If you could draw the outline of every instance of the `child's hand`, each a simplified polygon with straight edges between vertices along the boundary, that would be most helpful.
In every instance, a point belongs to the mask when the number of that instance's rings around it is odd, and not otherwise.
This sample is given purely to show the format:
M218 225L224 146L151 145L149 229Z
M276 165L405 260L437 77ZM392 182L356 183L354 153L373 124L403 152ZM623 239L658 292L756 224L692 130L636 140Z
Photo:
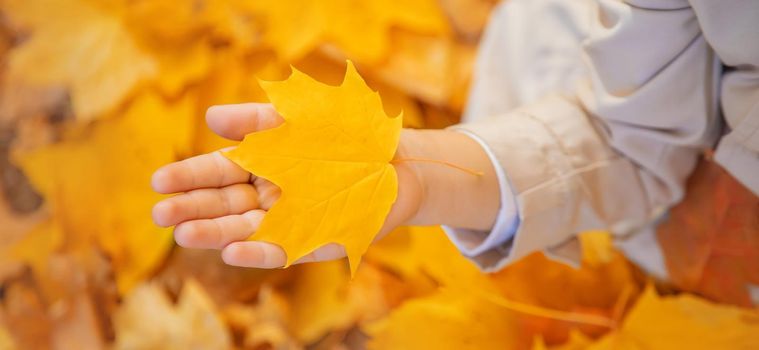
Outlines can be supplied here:
M266 212L279 197L280 191L276 185L244 170L217 151L167 165L156 171L151 181L155 191L165 194L181 193L156 204L153 209L153 220L161 227L175 226L174 233L176 242L184 248L221 249L223 261L231 265L264 268L279 268L286 262L285 252L279 246L264 242L246 240L259 226ZM396 227L404 224L431 225L447 224L457 227L486 230L491 227L497 213L499 201L498 183L490 159L476 141L460 133L442 130L403 130L394 165L398 178L398 195L377 237L381 237ZM249 104L214 106L208 110L206 117L209 127L220 136L234 140L242 140L246 134L275 127L284 121L270 104ZM298 262L333 260L346 256L342 245L328 244L302 258ZM483 174L475 175L442 165L418 162L422 158L480 170Z
M174 233L177 244L186 248L221 249L223 261L231 265L264 268L275 268L283 266L286 260L285 252L277 245L256 241L245 240L256 231L267 211L278 198L281 190L275 185L244 170L217 151L167 165L156 171L152 179L152 185L155 191L163 194L182 193L155 204L153 211L153 221L161 227L175 226ZM278 126L284 121L270 104L249 104L214 106L207 111L206 119L209 127L220 136L234 140L242 140L246 134ZM387 233L396 226L408 220L415 210L414 206L418 201L408 201L409 195L419 191L411 189L417 181L405 166L397 167L402 189L399 189L399 199L390 214L380 235ZM313 252L297 262L305 262L337 259L346 256L341 245L329 244Z

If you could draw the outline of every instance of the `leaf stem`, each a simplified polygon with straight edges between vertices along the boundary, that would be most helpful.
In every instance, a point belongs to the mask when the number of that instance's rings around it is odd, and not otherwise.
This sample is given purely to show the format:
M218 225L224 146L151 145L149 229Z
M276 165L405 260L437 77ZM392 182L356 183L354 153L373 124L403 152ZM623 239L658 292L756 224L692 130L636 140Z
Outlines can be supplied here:
M391 160L390 163L416 162L430 163L434 164L438 164L450 167L467 173L471 175L478 176L482 176L485 174L481 171L458 165L447 161L434 159L422 158L409 157L407 158L399 158Z
M625 311L630 300L633 294L633 289L631 285L627 285L622 291L615 304L613 310L612 314L612 318L614 325L614 329L618 329L620 327Z
M499 306L518 312L535 316L558 320L583 324L599 326L611 329L615 327L614 321L608 318L601 316L572 312L557 310L510 300L502 296L493 295L488 293L479 293L482 297Z

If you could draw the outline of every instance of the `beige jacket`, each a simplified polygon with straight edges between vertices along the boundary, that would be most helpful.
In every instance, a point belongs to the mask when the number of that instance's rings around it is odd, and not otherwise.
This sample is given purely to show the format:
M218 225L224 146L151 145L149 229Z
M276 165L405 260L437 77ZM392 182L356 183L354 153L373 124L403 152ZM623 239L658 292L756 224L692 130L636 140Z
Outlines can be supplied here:
M716 146L716 160L750 189L759 195L759 1L753 0L510 0L495 10L482 42L473 88L464 123L455 127L469 132L484 143L506 175L515 196L520 222L515 237L472 257L484 270L493 270L539 249L573 260L577 258L576 233L586 230L610 228L620 240L651 225L653 220L682 198L684 182L694 167L702 150ZM469 239L485 239L486 234L458 233Z

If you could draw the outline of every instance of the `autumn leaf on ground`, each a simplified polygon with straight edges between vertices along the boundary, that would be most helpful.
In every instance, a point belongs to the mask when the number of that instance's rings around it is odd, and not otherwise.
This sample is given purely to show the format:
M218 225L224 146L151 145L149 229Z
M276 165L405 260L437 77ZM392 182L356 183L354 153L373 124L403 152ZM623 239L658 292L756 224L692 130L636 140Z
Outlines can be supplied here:
M461 111L466 101L476 50L475 46L462 44L450 38L442 37L415 35L403 32L396 32L391 35L394 49L382 63L373 66L368 75L406 92L406 93L434 106L451 108Z
M128 295L120 309L114 314L114 325L116 336L114 349L220 349L231 349L231 338L222 318L212 301L198 283L190 279L185 284L176 304L172 303L167 294L156 284L142 284Z
M666 297L659 296L653 287L649 286L645 291L622 323L621 328L609 334L588 348L592 350L619 349L629 350L640 349L689 349L693 350L728 349L744 350L759 349L759 311L750 309L742 309L734 306L715 304L698 297L686 294Z
M276 109L286 122L277 128L249 134L239 146L225 155L249 172L273 182L282 189L282 195L267 214L252 239L274 243L282 247L287 254L287 265L328 243L336 243L345 247L352 273L356 270L361 257L380 229L397 195L397 176L391 162L398 144L402 120L401 116L390 118L384 113L379 95L367 86L349 61L344 81L338 87L322 84L294 69L289 79L281 82L260 82Z
M257 298L256 304L252 305L248 304L234 303L226 306L223 311L224 318L232 330L236 338L241 338L245 349L266 349L289 350L302 349L303 347L291 334L288 328L289 320L288 316L291 308L287 300L268 285L263 285Z
M18 152L16 159L34 186L44 197L51 210L54 224L63 232L66 247L70 253L86 256L94 254L93 245L102 248L113 262L119 287L122 293L141 280L161 262L173 242L169 230L156 227L150 220L150 207L162 197L149 189L151 173L163 164L176 160L180 154L186 154L189 148L193 107L191 101L184 99L169 104L154 94L144 92L127 109L118 114L86 127L81 126L69 128L61 142L27 152Z
M323 43L332 43L348 54L347 56L360 62L375 63L384 58L391 49L390 28L396 26L427 34L439 34L447 31L447 23L438 5L434 1L426 0L409 1L401 0L362 0L296 1L289 0L273 2L260 2L257 11L265 21L264 41L269 45L286 61L293 61L301 58Z
M400 303L404 296L399 293L405 287L403 283L392 279L391 275L369 264L362 264L353 279L345 265L338 261L329 261L316 264L305 264L297 267L289 291L285 293L290 304L290 318L294 337L304 344L310 344L332 333L345 332L357 325L377 320L388 313L392 307Z
M0 325L0 349L5 350L12 350L17 348L8 330L2 325Z
M4 13L22 26L29 27L32 33L31 37L19 47L12 50L9 56L9 76L18 81L42 85L64 86L70 89L72 104L76 117L85 120L91 120L115 107L142 82L155 76L158 72L157 62L139 46L121 20L118 11L81 0L2 0Z
M0 264L4 265L14 262L22 263L30 267L38 281L43 294L49 297L60 292L58 286L53 283L49 264L51 255L61 246L64 238L61 230L59 226L51 220L47 220L28 232L21 240L15 242L7 247L0 248Z
M463 294L454 290L444 289L430 296L409 301L398 308L386 319L365 327L371 339L367 347L372 350L395 349L434 349L439 350L452 349L514 349L519 338L516 316L476 296Z

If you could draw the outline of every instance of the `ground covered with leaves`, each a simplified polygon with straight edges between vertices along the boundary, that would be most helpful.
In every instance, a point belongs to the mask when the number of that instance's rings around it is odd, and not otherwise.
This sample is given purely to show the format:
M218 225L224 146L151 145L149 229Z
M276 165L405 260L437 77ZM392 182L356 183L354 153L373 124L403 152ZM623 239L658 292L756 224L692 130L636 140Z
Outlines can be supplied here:
M654 287L649 279L612 248L604 232L583 233L584 261L577 270L535 254L499 272L485 275L459 254L439 228L402 228L370 248L353 276L346 261L299 265L279 270L244 269L223 265L218 252L182 249L174 244L170 230L154 226L149 210L162 196L150 191L150 174L163 164L232 145L212 134L203 123L205 109L216 104L267 100L258 80L281 80L290 75L291 66L323 82L338 86L346 71L346 59L351 59L370 87L378 91L388 115L402 114L405 127L440 128L457 122L465 100L477 43L493 0L329 0L289 1L209 0L0 0L0 285L0 349L364 349L759 349L759 314L754 310L715 304L695 296Z

